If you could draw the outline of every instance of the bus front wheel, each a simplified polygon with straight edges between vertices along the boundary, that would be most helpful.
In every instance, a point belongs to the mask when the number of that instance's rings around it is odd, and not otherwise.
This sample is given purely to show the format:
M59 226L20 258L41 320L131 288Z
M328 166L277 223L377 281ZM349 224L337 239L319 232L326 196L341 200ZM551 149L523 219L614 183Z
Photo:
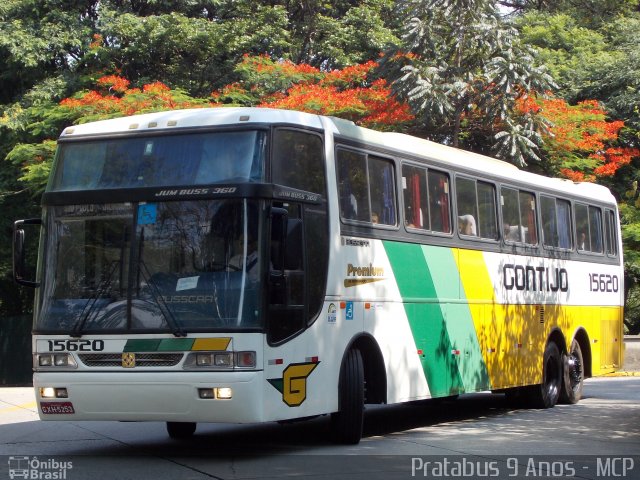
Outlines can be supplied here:
M192 436L196 429L197 424L192 422L167 422L166 425L167 431L170 437L174 439L183 439Z
M541 384L531 387L529 399L532 407L545 409L553 407L558 401L562 387L563 375L563 364L561 355L557 345L553 342L549 342L545 349L543 357L543 374Z
M358 444L361 438L363 429L364 407L364 370L362 356L360 350L352 348L348 352L341 369L339 383L339 411L331 416L332 427L335 438L339 443L348 444Z
M578 342L574 339L571 344L570 351L564 358L564 369L563 382L560 397L560 403L575 404L581 399L584 380L584 367L582 351Z

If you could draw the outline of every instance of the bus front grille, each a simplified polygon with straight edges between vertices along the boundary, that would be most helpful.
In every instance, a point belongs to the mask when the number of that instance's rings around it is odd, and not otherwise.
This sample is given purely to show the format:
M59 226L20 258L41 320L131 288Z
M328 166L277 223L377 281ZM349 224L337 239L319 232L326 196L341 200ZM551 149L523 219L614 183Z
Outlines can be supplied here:
M184 353L135 353L135 367L167 367L176 366L183 358ZM89 367L123 367L123 361L122 354L116 353L107 353L105 354L80 354L79 357L83 364Z

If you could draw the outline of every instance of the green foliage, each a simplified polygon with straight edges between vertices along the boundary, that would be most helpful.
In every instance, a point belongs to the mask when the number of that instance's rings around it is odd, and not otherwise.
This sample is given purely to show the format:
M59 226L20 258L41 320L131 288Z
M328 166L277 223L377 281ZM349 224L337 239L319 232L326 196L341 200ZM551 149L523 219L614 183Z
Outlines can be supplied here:
M425 134L432 139L473 150L488 153L492 148L496 155L521 166L528 160L539 160L535 152L541 141L539 130L543 125L534 112L516 116L513 111L516 100L525 93L532 90L543 92L554 84L543 68L536 65L534 52L520 43L517 30L504 22L493 2L486 0L404 0L398 4L406 26L401 46L388 53L385 62L387 75L392 78L397 92L411 103Z
M625 298L626 302L625 315L625 326L629 334L640 334L640 193L638 189L638 181L634 181L630 189L624 194L624 200L620 205L620 210L622 229L622 238L624 247L625 269Z
M42 192L46 186L56 148L56 142L52 140L46 140L41 143L35 144L19 144L13 148L6 158L10 162L23 169L23 175L18 179L28 185L31 191L38 194Z

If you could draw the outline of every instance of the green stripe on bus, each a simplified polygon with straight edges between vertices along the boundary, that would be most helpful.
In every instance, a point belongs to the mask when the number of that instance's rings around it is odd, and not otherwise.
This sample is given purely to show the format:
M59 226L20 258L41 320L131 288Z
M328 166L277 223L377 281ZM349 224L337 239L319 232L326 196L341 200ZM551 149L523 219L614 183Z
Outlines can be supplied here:
M433 280L436 296L440 301L444 314L446 329L454 351L461 352L457 356L458 369L463 381L465 391L483 391L491 388L488 370L484 361L478 337L469 306L456 300L466 300L465 293L454 256L457 251L448 248L429 246L423 246L422 250Z
M451 353L453 349L446 326L445 319L441 306L433 301L439 298L421 245L395 242L383 242L389 260L401 295L405 299L423 298L424 302L405 302L404 307L417 348L422 351L421 361L432 397L453 395L465 391L459 371L456 358ZM451 256L451 250L442 248L441 255ZM459 277L455 271L455 277Z
M140 352L171 351L190 351L195 340L193 339L129 339L125 345L124 352Z

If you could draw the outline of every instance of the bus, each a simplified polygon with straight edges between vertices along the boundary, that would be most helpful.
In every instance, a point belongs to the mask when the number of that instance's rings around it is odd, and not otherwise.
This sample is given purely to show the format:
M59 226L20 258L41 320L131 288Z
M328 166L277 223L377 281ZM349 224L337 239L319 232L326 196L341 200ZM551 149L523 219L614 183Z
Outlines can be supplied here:
M525 405L540 408L580 401L585 378L616 371L622 364L623 271L621 238L616 201L605 187L529 174L507 163L399 133L375 132L341 119L293 111L253 108L211 108L159 112L77 125L63 130L42 203L42 217L14 223L14 279L36 289L33 330L33 380L41 420L162 421L173 439L193 435L198 422L259 423L329 415L336 440L353 445L361 440L365 405L388 404L486 391L501 392ZM26 240L39 234L38 268L30 274L25 266Z

